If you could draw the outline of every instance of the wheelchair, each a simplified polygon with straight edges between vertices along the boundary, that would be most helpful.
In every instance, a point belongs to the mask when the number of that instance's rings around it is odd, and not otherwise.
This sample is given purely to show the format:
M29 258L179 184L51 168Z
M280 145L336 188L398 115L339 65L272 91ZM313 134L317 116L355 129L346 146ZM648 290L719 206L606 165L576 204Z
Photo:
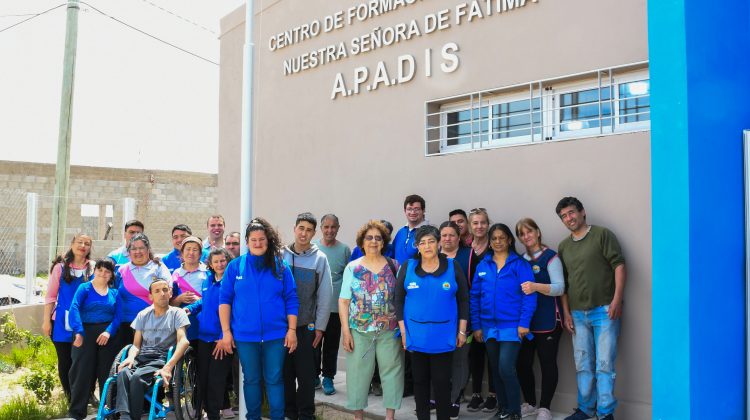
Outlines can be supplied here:
M174 369L171 381L165 390L162 377L157 377L145 394L146 404L143 411L149 413L149 420L166 418L169 413L173 413L178 420L196 420L201 418L201 407L197 407L197 379L196 356L192 348L188 347L185 353ZM127 345L116 355L110 370L110 376L105 383L104 388L101 392L99 405L96 420L112 420L120 417L115 413L116 401L118 367L127 357L131 345ZM174 346L169 348L166 360L170 360L174 351Z

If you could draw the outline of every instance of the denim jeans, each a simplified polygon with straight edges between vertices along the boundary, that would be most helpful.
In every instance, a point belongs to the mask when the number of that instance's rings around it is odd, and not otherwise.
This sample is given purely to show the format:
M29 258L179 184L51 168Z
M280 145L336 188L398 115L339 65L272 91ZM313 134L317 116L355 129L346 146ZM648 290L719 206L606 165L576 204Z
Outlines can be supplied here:
M505 409L511 413L520 415L521 411L520 406L521 391L516 369L517 360L521 344L520 342L502 341L497 341L494 339L490 339L485 342L489 367L489 374L494 376L494 380L496 387L496 395L499 409Z
M260 342L236 342L237 351L244 376L243 389L247 411L246 420L261 420L262 391L261 382L261 375L264 382L270 408L270 416L272 420L284 420L284 387L283 372L286 349L283 344L283 339Z
M597 414L601 417L614 412L617 402L614 396L615 375L615 365L617 341L620 330L620 320L613 320L608 317L609 304L587 310L573 310L572 314L575 330L573 337L574 356L577 374L578 394L578 408L590 416Z

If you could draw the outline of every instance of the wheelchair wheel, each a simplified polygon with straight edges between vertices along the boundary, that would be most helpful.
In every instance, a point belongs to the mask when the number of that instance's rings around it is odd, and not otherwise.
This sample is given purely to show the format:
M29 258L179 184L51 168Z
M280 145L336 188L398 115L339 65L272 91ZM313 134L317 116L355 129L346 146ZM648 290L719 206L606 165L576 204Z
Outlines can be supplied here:
M201 408L198 403L197 376L196 357L191 347L187 349L183 357L175 369L172 387L172 401L175 407L175 414L178 420L196 420L201 418Z
M111 410L115 408L116 402L116 380L111 382L107 389L105 398L100 398L100 404L104 404L107 409ZM117 376L118 372L117 370L120 362L122 360L127 356L130 346L126 346L120 350L114 359L110 368L109 377ZM116 418L114 414L104 417L107 419L112 419Z

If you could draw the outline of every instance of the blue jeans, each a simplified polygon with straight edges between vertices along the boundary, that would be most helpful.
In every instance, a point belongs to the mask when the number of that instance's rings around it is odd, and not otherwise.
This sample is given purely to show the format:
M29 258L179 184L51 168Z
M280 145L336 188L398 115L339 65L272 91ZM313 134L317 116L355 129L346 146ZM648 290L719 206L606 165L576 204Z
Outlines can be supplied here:
M617 341L620 330L620 320L613 320L608 317L609 304L588 310L573 310L572 314L575 330L573 337L574 356L577 374L578 396L578 408L590 416L597 414L601 417L614 412L617 402L614 396L615 375L615 365Z
M496 395L499 409L505 409L511 413L517 414L521 414L520 403L521 391L516 369L517 360L521 344L520 342L504 341L497 341L494 339L486 340L486 348L489 365L489 374L494 376Z
M272 420L284 420L284 387L283 372L286 349L283 344L283 339L260 342L235 342L244 377L243 390L247 411L246 420L261 420L262 391L261 382L261 375L264 382L270 408L270 416Z

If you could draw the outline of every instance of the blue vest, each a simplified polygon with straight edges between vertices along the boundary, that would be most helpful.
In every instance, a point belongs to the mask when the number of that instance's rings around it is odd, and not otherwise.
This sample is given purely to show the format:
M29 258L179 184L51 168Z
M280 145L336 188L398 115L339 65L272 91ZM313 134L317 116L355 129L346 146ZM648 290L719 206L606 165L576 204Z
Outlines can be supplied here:
M82 275L76 276L74 271L71 267L71 273L70 284L64 280L64 274L61 270L57 300L55 308L55 320L52 333L52 341L57 342L72 342L74 334L72 330L69 326L68 317L68 313L73 300L74 295L79 285L89 279L84 279L86 269L80 271ZM93 278L93 271L91 274Z
M537 333L541 333L550 332L554 330L558 322L561 322L559 307L559 297L548 296L541 293L537 293L537 306L530 325L530 331ZM549 262L558 254L547 247L537 259L532 259L529 263L531 264L536 283L545 284L551 284L549 273L547 267Z
M456 339L458 320L458 308L456 295L458 290L456 279L453 259L448 258L448 267L439 277L429 274L424 277L417 275L415 271L418 261L409 259L403 286L406 294L404 305L404 321L406 332L406 348L410 351L417 351L425 353L442 353L454 351Z

